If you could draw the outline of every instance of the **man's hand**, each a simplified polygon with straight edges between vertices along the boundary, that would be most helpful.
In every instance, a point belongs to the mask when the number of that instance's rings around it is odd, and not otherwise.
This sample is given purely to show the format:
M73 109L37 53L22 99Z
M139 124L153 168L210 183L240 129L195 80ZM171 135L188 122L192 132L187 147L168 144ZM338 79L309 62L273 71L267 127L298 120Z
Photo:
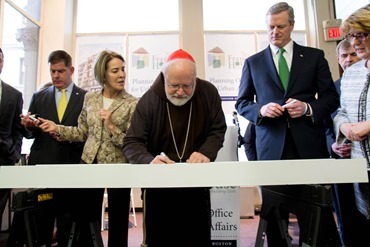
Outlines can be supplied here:
M284 109L282 106L276 103L271 102L261 107L260 112L261 116L271 118L275 118L279 117L283 115Z
M151 164L175 164L175 162L168 157L168 156L163 153L160 153L162 154L156 156L150 163Z
M289 98L286 102L286 104L285 108L292 119L293 118L297 118L302 116L306 114L307 108L305 107L307 107L306 103L303 102L295 99Z
M210 159L204 155L198 152L193 152L187 160L186 162L189 163L209 163L210 161Z
M29 112L25 115L21 114L20 116L21 120L21 124L26 128L29 130L33 131L40 123L40 121L35 121L31 119L30 118L31 112Z
M351 153L351 144L349 143L344 143L340 145L336 142L334 142L331 147L332 149L336 154L342 158L349 158Z

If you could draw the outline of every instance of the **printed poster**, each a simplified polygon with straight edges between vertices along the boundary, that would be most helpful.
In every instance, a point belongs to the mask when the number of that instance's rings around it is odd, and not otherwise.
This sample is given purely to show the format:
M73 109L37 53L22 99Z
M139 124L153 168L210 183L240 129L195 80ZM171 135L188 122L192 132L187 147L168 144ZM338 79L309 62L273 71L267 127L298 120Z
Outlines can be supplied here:
M225 114L230 114L236 110L234 106L237 98L243 65L246 58L256 53L255 40L254 34L221 34L205 33L205 71L206 79L216 86L222 99L222 103Z
M92 90L100 88L99 82L95 81L94 72L94 68L95 60L97 56L101 51L106 50L110 50L116 52L121 55L125 58L125 37L122 35L97 35L95 36L85 36L77 37L76 42L76 53L74 78L74 82L79 86L87 90Z
M159 74L163 65L171 53L179 48L179 38L178 34L160 34L156 35L150 34L152 35L135 35L129 36L128 43L129 62L128 87L127 91L136 97L141 97L150 87Z

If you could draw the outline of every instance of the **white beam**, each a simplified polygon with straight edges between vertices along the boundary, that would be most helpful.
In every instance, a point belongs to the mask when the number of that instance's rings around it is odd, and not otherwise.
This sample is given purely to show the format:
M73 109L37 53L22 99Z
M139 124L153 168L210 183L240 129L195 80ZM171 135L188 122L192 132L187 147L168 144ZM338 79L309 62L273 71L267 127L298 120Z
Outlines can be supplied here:
M233 186L279 185L302 184L328 184L339 183L368 182L367 165L365 159L343 159L339 160L329 159L318 159L314 160L294 160L272 161L234 162L217 162L205 164L150 165L146 164L139 165L125 164L48 165L26 166L0 166L0 188L104 188L125 187L129 188L138 187L200 187Z

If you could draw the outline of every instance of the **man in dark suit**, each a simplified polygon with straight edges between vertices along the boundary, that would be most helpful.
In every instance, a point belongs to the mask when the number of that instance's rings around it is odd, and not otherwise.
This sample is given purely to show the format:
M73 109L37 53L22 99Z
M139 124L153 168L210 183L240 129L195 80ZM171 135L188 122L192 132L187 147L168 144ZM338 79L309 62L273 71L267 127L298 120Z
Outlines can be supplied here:
M0 78L0 165L15 165L21 157L22 138L23 138L21 121L19 117L22 112L23 103L22 94L17 90L4 82ZM0 189L0 229L2 224L2 217L7 201L11 189ZM4 62L4 57L2 49L0 47L0 76L1 74Z
M29 118L30 114L38 114L40 117L52 120L56 123L69 126L77 126L77 121L83 106L84 98L86 91L76 86L72 81L72 76L74 72L71 56L63 50L57 50L50 54L48 60L50 67L51 78L53 85L34 93L30 103L29 113L22 118L22 123L32 134L31 138L35 138L31 147L28 162L29 165L42 164L80 164L84 143L57 141L55 134L44 133L37 127L38 123ZM67 244L71 221L66 219L70 216L73 204L73 195L76 191L72 189L54 189L55 212L57 219L57 238L59 246L66 246ZM62 89L66 89L67 106L62 117L58 117L58 108L60 100L62 96Z
M274 4L267 12L266 19L270 44L266 49L246 59L243 69L236 108L239 114L255 124L257 160L306 159L328 158L329 154L326 145L325 128L323 120L336 110L339 104L339 98L333 82L328 64L324 56L324 52L318 49L301 46L292 41L291 36L294 26L294 9L285 2ZM270 246L286 246L286 242L282 242L276 224L270 220L267 229L267 239ZM279 60L284 60L288 71L286 89L282 84L284 78L280 79L283 69L279 65ZM280 212L284 217L287 221L288 214L284 212ZM262 209L269 206L263 203ZM279 58L281 53L285 59Z

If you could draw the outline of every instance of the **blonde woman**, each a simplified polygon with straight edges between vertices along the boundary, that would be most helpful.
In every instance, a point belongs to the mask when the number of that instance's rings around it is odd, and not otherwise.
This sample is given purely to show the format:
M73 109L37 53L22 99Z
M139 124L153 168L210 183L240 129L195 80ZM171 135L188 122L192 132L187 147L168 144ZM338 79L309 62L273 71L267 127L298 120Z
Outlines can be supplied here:
M370 3L351 14L342 24L342 30L348 42L350 42L356 53L361 60L346 69L341 80L341 106L334 120L334 125L337 137L337 142L340 144L346 142L347 140L351 142L351 158L365 158L370 169L370 96L369 92L370 76ZM353 199L346 197L349 203L352 199L353 209L349 210L342 214L342 223L346 246L369 246L370 242L370 183L353 183L354 195Z

